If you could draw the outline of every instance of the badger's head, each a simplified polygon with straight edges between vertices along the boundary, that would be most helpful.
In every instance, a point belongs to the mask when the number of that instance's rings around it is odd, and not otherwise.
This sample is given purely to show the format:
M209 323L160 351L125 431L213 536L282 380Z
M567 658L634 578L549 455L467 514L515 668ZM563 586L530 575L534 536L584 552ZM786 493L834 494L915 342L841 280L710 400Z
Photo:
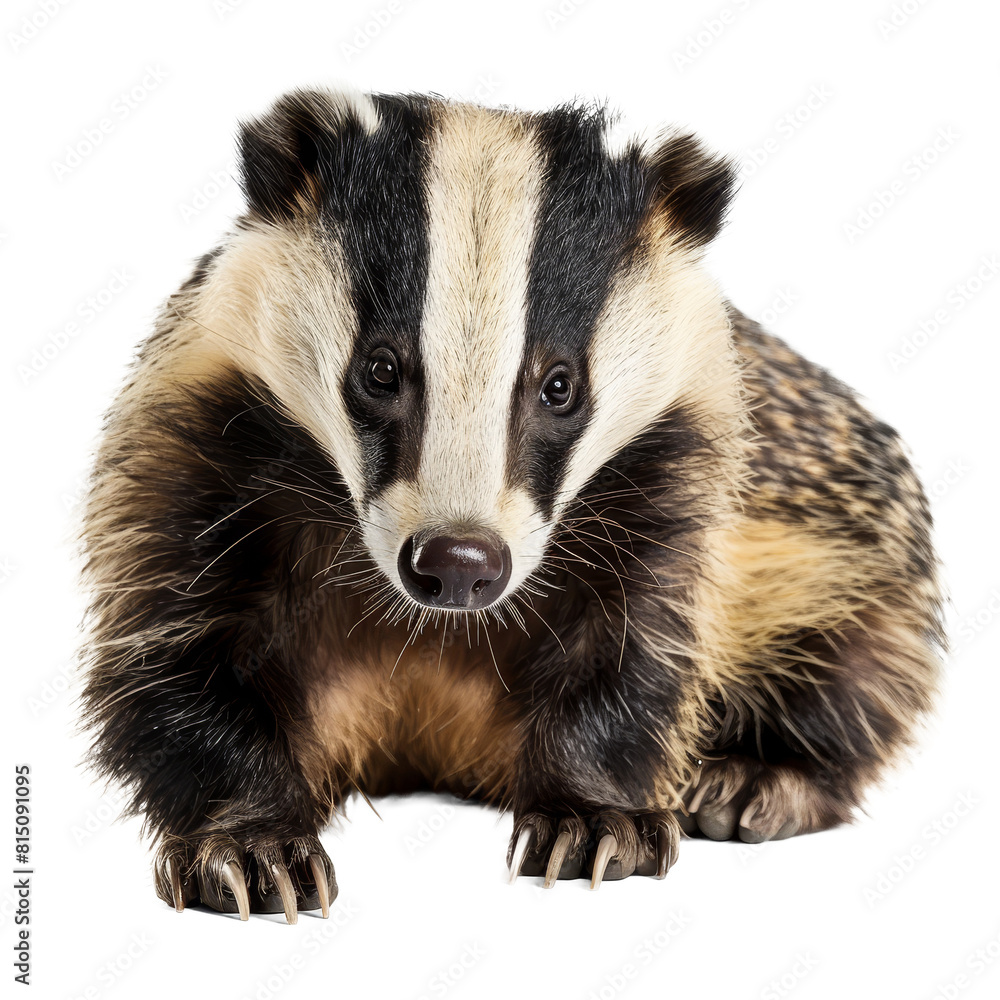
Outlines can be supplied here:
M612 148L603 111L573 105L534 115L430 99L299 91L283 98L263 117L243 126L240 143L248 211L224 252L217 256L197 306L220 349L268 386L289 416L310 432L346 480L367 552L396 589L421 607L469 611L501 603L537 570L566 507L606 463L665 414L682 411L708 435L720 433L738 410L738 383L724 302L697 266L700 252L720 227L734 177L727 162L707 155L689 135Z

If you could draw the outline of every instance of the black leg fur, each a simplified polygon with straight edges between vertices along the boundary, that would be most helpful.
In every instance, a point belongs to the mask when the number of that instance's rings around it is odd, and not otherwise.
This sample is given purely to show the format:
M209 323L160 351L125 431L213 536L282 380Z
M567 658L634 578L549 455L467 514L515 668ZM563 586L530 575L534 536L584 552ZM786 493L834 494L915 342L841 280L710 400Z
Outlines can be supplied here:
M684 651L690 647L691 629L680 608L699 545L698 523L687 516L684 501L691 482L712 469L712 447L679 415L670 415L616 458L584 490L554 547L553 563L562 569L554 583L560 599L547 605L561 642L550 638L537 650L511 690L527 722L512 794L514 826L507 862L524 873L546 874L547 885L555 879L591 875L593 884L634 874L663 875L676 858L680 828L673 809L681 804L675 793L690 775L695 720L687 716L699 689L694 665ZM668 607L659 595L667 587L679 599ZM611 845L610 856L601 851L601 842Z
M307 640L322 592L292 588L296 578L289 565L296 532L321 517L331 521L344 493L303 434L292 434L256 388L236 381L186 402L151 400L144 427L130 428L126 454L108 454L99 470L91 500L91 570L107 577L109 563L116 566L110 589L93 606L92 668L84 695L88 721L100 732L91 758L102 773L131 789L131 812L142 813L160 844L155 878L160 897L179 906L198 900L219 909L236 909L237 897L225 878L226 866L249 880L249 905L255 909L289 908L280 890L289 872L298 907L328 902L336 892L333 869L315 837L328 818L329 804L301 777L290 736L305 697L295 671L289 667L297 643ZM280 623L296 620L295 610L305 610L298 632L290 636ZM157 453L142 450L144 435L157 442ZM318 871L327 876L326 893L317 890ZM103 541L127 536L128 547ZM173 453L174 462L161 461L164 451Z

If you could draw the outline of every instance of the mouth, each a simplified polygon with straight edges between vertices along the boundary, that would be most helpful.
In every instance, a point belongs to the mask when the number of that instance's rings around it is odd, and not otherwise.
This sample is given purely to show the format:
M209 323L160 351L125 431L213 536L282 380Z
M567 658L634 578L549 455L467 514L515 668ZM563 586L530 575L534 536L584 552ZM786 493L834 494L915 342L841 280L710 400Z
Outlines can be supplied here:
M421 606L438 610L467 611L482 610L497 602L504 594L511 576L512 562L509 547L497 534L485 529L465 529L458 531L418 532L406 540L400 550L397 561L399 576L408 595Z

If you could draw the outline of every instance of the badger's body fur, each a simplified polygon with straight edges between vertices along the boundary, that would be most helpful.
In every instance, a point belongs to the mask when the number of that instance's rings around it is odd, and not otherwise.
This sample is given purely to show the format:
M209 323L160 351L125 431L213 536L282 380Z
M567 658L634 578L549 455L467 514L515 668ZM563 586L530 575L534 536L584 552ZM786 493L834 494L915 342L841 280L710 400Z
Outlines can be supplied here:
M606 878L667 872L681 831L759 842L840 824L910 738L935 689L940 606L925 499L894 432L867 413L850 390L734 310L700 269L699 254L723 221L733 170L685 135L610 150L604 114L575 106L535 115L422 98L295 92L240 134L247 213L167 304L108 418L84 518L88 582L93 591L86 716L97 732L92 759L104 774L126 784L158 843L156 889L164 900L236 910L325 906L337 886L317 835L346 796L434 787L513 810L512 871Z

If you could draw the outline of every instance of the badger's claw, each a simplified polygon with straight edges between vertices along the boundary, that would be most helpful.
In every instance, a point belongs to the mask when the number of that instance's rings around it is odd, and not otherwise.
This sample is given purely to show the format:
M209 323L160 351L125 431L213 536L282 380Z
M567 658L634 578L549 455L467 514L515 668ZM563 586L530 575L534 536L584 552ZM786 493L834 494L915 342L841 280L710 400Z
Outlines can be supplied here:
M168 858L165 863L169 873L172 904L178 913L183 912L185 906L183 888L180 875L180 867L177 857L173 858Z
M323 919L329 918L329 910L330 896L329 883L323 858L315 854L310 854L308 859L313 880L316 887Z
M560 876L567 853L572 843L572 833L567 830L562 830L557 837L551 852L545 874L544 887L551 888Z
M271 864L271 872L280 895L286 919L289 924L297 924L297 910L295 894L287 869L281 864Z
M656 830L656 862L654 877L661 879L665 877L673 863L673 859L675 854L677 837L673 831L662 823L657 823Z
M228 862L222 866L222 879L235 897L241 921L245 921L249 919L250 906L249 897L242 870L239 864L234 862Z
M663 878L675 859L681 829L673 813L641 814L633 817L614 810L606 810L590 817L571 816L558 819L538 812L524 813L516 819L508 851L508 862L511 867L511 882L519 875L544 875L544 887L551 888L556 881L590 876L592 888L598 888L603 881L622 879L634 873Z
M527 824L520 831L517 841L512 844L512 849L509 861L509 882L513 883L520 873L524 859L532 843L536 838L536 832L534 826Z
M597 889L600 885L605 873L609 861L618 851L618 844L614 834L608 833L602 836L594 859L591 882L591 889Z
M284 913L287 923L296 923L299 910L321 909L323 917L328 917L331 903L338 891L333 866L316 837L299 837L286 840L248 836L244 839L225 833L213 832L198 838L167 837L161 844L153 867L157 894L179 911L198 903L221 912L238 913L241 920L248 920L251 912Z

